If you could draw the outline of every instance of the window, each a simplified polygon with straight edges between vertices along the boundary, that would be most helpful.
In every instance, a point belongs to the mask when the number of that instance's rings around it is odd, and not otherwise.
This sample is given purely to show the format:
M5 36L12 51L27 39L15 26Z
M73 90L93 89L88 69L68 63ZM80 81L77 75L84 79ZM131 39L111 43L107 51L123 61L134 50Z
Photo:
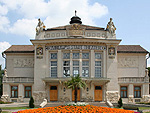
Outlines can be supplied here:
M89 75L89 53L82 53L82 76L84 77L88 77Z
M73 61L73 76L75 76L79 75L79 61Z
M141 86L135 86L134 89L134 97L137 98L141 98Z
M50 71L51 77L57 77L57 53L51 53L50 56L51 61L50 62Z
M31 96L31 86L25 86L25 96L26 98L30 98Z
M16 98L18 98L18 86L11 86L11 97Z
M66 77L70 76L70 53L63 53L63 75Z
M121 92L120 96L121 94L121 98L127 98L127 86L121 86L121 89L120 94Z
M101 77L102 73L102 67L101 69L102 65L101 58L101 53L95 53L95 77Z

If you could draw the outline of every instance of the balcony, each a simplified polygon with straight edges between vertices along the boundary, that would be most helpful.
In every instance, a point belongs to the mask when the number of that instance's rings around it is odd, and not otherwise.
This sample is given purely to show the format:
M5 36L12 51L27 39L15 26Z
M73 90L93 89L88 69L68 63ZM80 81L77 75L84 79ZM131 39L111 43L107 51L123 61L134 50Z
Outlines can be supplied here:
M3 83L33 83L34 82L34 78L32 77L3 77Z
M118 83L149 83L149 77L121 77L119 78L118 79Z

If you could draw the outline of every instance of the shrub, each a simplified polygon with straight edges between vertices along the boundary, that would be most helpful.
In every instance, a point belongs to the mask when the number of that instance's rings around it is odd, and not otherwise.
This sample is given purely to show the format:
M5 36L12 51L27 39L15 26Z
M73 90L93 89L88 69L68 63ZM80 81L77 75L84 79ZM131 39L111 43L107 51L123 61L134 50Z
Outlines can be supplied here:
M121 97L118 102L118 107L121 108L123 106L122 99Z
M34 108L34 101L33 97L30 97L29 106L30 108Z

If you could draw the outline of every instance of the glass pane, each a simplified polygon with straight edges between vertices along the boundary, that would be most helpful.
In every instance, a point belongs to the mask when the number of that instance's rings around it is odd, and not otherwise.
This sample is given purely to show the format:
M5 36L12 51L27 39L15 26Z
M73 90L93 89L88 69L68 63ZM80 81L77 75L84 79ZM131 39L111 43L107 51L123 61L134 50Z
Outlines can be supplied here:
M95 66L101 66L101 61L95 61Z
M51 85L50 90L57 90L57 86L52 86Z
M89 61L82 61L82 66L89 66Z
M57 67L51 67L51 77L57 77Z
M127 90L127 87L123 86L122 88L121 86L121 90Z
M84 77L88 77L89 75L89 67L83 67L82 70L82 76Z
M95 77L101 77L101 68L99 67L95 67Z
M14 97L14 91L12 91L12 97Z
M64 53L63 55L63 59L70 59L70 53Z
M73 67L73 74L74 76L79 74L79 67Z
M25 92L25 97L28 97L28 91Z
M134 91L134 97L137 97L136 91Z
M25 89L26 90L31 90L31 87L30 86L26 86Z
M57 53L51 53L51 59L57 59Z
M73 66L79 66L79 61L73 61Z
M140 93L141 95L140 91L136 92L138 93L137 96L140 97L141 96Z
M64 71L62 72L64 72L64 76L70 76L70 67L64 67Z
M123 97L123 91L121 91L121 97Z
M101 53L95 53L95 59L101 59Z
M63 66L70 66L70 61L64 61L63 64Z
M95 86L95 90L101 90L102 89L101 86Z
M31 97L31 91L29 91L29 97Z
M57 61L51 61L51 66L57 66Z
M79 59L79 53L73 53L73 59Z
M142 89L138 86L139 87L135 87L134 86L135 90L139 90Z
M18 91L15 91L15 97L19 96L18 95Z
M124 97L127 97L127 91L124 91Z
M82 59L89 59L89 53L82 53Z
M17 90L18 88L18 86L12 86L12 90Z

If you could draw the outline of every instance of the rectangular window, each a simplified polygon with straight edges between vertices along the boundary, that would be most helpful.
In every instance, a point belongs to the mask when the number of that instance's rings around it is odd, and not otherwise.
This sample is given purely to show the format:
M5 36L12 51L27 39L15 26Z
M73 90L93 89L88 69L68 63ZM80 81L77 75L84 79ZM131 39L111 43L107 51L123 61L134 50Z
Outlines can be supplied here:
M79 61L73 61L73 76L75 76L79 75Z
M16 98L18 98L18 86L11 86L11 97Z
M32 93L31 90L31 86L25 86L25 96L26 98L30 98Z
M89 75L89 61L82 61L82 76L84 77L88 77Z
M51 59L50 64L50 71L51 77L57 77L57 53L51 53L50 56L50 61Z
M102 77L102 60L101 62L102 57L101 53L95 53L95 77Z
M120 93L121 98L127 98L127 86L121 86L120 90L121 89L120 91L121 95Z
M141 98L141 86L134 86L134 97L137 98Z
M64 61L63 64L63 75L66 77L70 76L70 61Z

